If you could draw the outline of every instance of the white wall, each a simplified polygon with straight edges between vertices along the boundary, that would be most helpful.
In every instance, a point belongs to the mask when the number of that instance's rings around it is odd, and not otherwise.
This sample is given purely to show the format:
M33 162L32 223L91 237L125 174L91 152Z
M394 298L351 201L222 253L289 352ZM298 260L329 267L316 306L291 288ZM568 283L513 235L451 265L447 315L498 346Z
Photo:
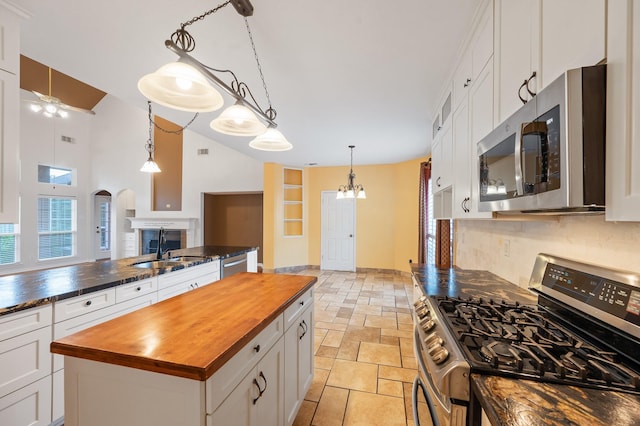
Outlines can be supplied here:
M25 101L21 107L21 173L20 264L0 266L0 275L29 270L46 268L93 260L93 193L104 189L112 194L114 228L121 234L127 227L123 220L124 208L117 205L118 195L129 190L120 200L127 203L126 208L136 208L136 217L179 218L197 218L195 244L202 244L202 217L201 201L203 192L257 192L263 190L263 163L258 161L189 130L185 131L183 142L183 187L182 212L154 212L150 210L151 179L149 174L138 171L147 156L145 146L148 136L148 122L146 104L144 111L107 94L94 109L96 116L72 112L67 119L49 119L30 111ZM76 196L78 205L78 238L77 255L72 258L42 262L37 261L36 201L38 194ZM78 187L67 188L37 183L37 167L39 163L77 169ZM116 235L112 240L112 256L117 256L120 238ZM209 156L197 156L198 148L209 148ZM62 134L74 138L73 143L59 141ZM34 98L29 92L21 91L22 98Z
M603 214L595 216L564 216L553 222L518 222L491 220L457 221L455 234L456 242L456 265L464 269L475 269L488 270L505 279L522 287L527 287L537 253L544 252L563 257L625 270L640 272L640 223L627 223L605 222ZM508 245L509 256L505 256L505 245Z

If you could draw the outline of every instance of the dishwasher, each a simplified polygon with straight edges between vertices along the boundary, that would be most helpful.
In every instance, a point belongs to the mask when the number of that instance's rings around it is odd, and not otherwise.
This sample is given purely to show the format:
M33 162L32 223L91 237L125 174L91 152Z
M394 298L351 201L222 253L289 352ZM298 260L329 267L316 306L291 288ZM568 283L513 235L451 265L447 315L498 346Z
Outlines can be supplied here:
M221 268L221 278L225 278L240 272L247 272L247 257L246 253L222 259Z

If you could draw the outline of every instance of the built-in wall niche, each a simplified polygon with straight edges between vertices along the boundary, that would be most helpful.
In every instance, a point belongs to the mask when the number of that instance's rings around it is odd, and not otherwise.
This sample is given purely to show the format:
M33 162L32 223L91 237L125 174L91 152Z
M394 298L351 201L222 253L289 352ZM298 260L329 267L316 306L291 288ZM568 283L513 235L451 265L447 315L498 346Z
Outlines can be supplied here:
M284 236L303 236L303 170L299 169L283 168L283 189L284 195L283 199L284 219Z

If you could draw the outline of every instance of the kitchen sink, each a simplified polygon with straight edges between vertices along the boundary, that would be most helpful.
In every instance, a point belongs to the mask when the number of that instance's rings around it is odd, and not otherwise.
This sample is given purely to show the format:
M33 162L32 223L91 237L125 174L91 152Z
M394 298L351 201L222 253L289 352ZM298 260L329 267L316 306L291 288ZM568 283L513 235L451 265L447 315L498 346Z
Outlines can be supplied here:
M174 260L170 259L171 260L159 260L138 262L131 265L130 266L138 268L151 269L158 269L171 268L177 266L183 266L184 262Z
M207 259L208 258L204 256L190 255L192 256L186 255L182 256L172 257L168 259L169 261L184 262L190 262Z

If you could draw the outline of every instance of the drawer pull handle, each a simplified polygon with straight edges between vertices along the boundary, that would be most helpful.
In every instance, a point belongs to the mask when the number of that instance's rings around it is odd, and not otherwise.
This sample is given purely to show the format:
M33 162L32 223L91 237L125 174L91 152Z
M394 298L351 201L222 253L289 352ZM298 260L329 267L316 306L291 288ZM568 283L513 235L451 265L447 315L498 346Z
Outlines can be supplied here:
M298 303L302 306L304 306L304 300L303 300Z
M89 300L85 302L85 306L89 306L93 303L91 302L93 301Z
M255 346L254 345L254 350L257 354L259 352L261 348L259 344Z
M259 383L257 379L254 379L253 383L257 386L259 393L257 397L253 399L254 406L257 402L262 396L264 392L267 388L267 381L262 371L261 371L259 375L259 377L261 377L264 382L264 388L261 388Z
M302 340L302 339L306 334L308 330L308 327L305 320L304 320L298 325L302 328L303 332L300 336L299 339Z

